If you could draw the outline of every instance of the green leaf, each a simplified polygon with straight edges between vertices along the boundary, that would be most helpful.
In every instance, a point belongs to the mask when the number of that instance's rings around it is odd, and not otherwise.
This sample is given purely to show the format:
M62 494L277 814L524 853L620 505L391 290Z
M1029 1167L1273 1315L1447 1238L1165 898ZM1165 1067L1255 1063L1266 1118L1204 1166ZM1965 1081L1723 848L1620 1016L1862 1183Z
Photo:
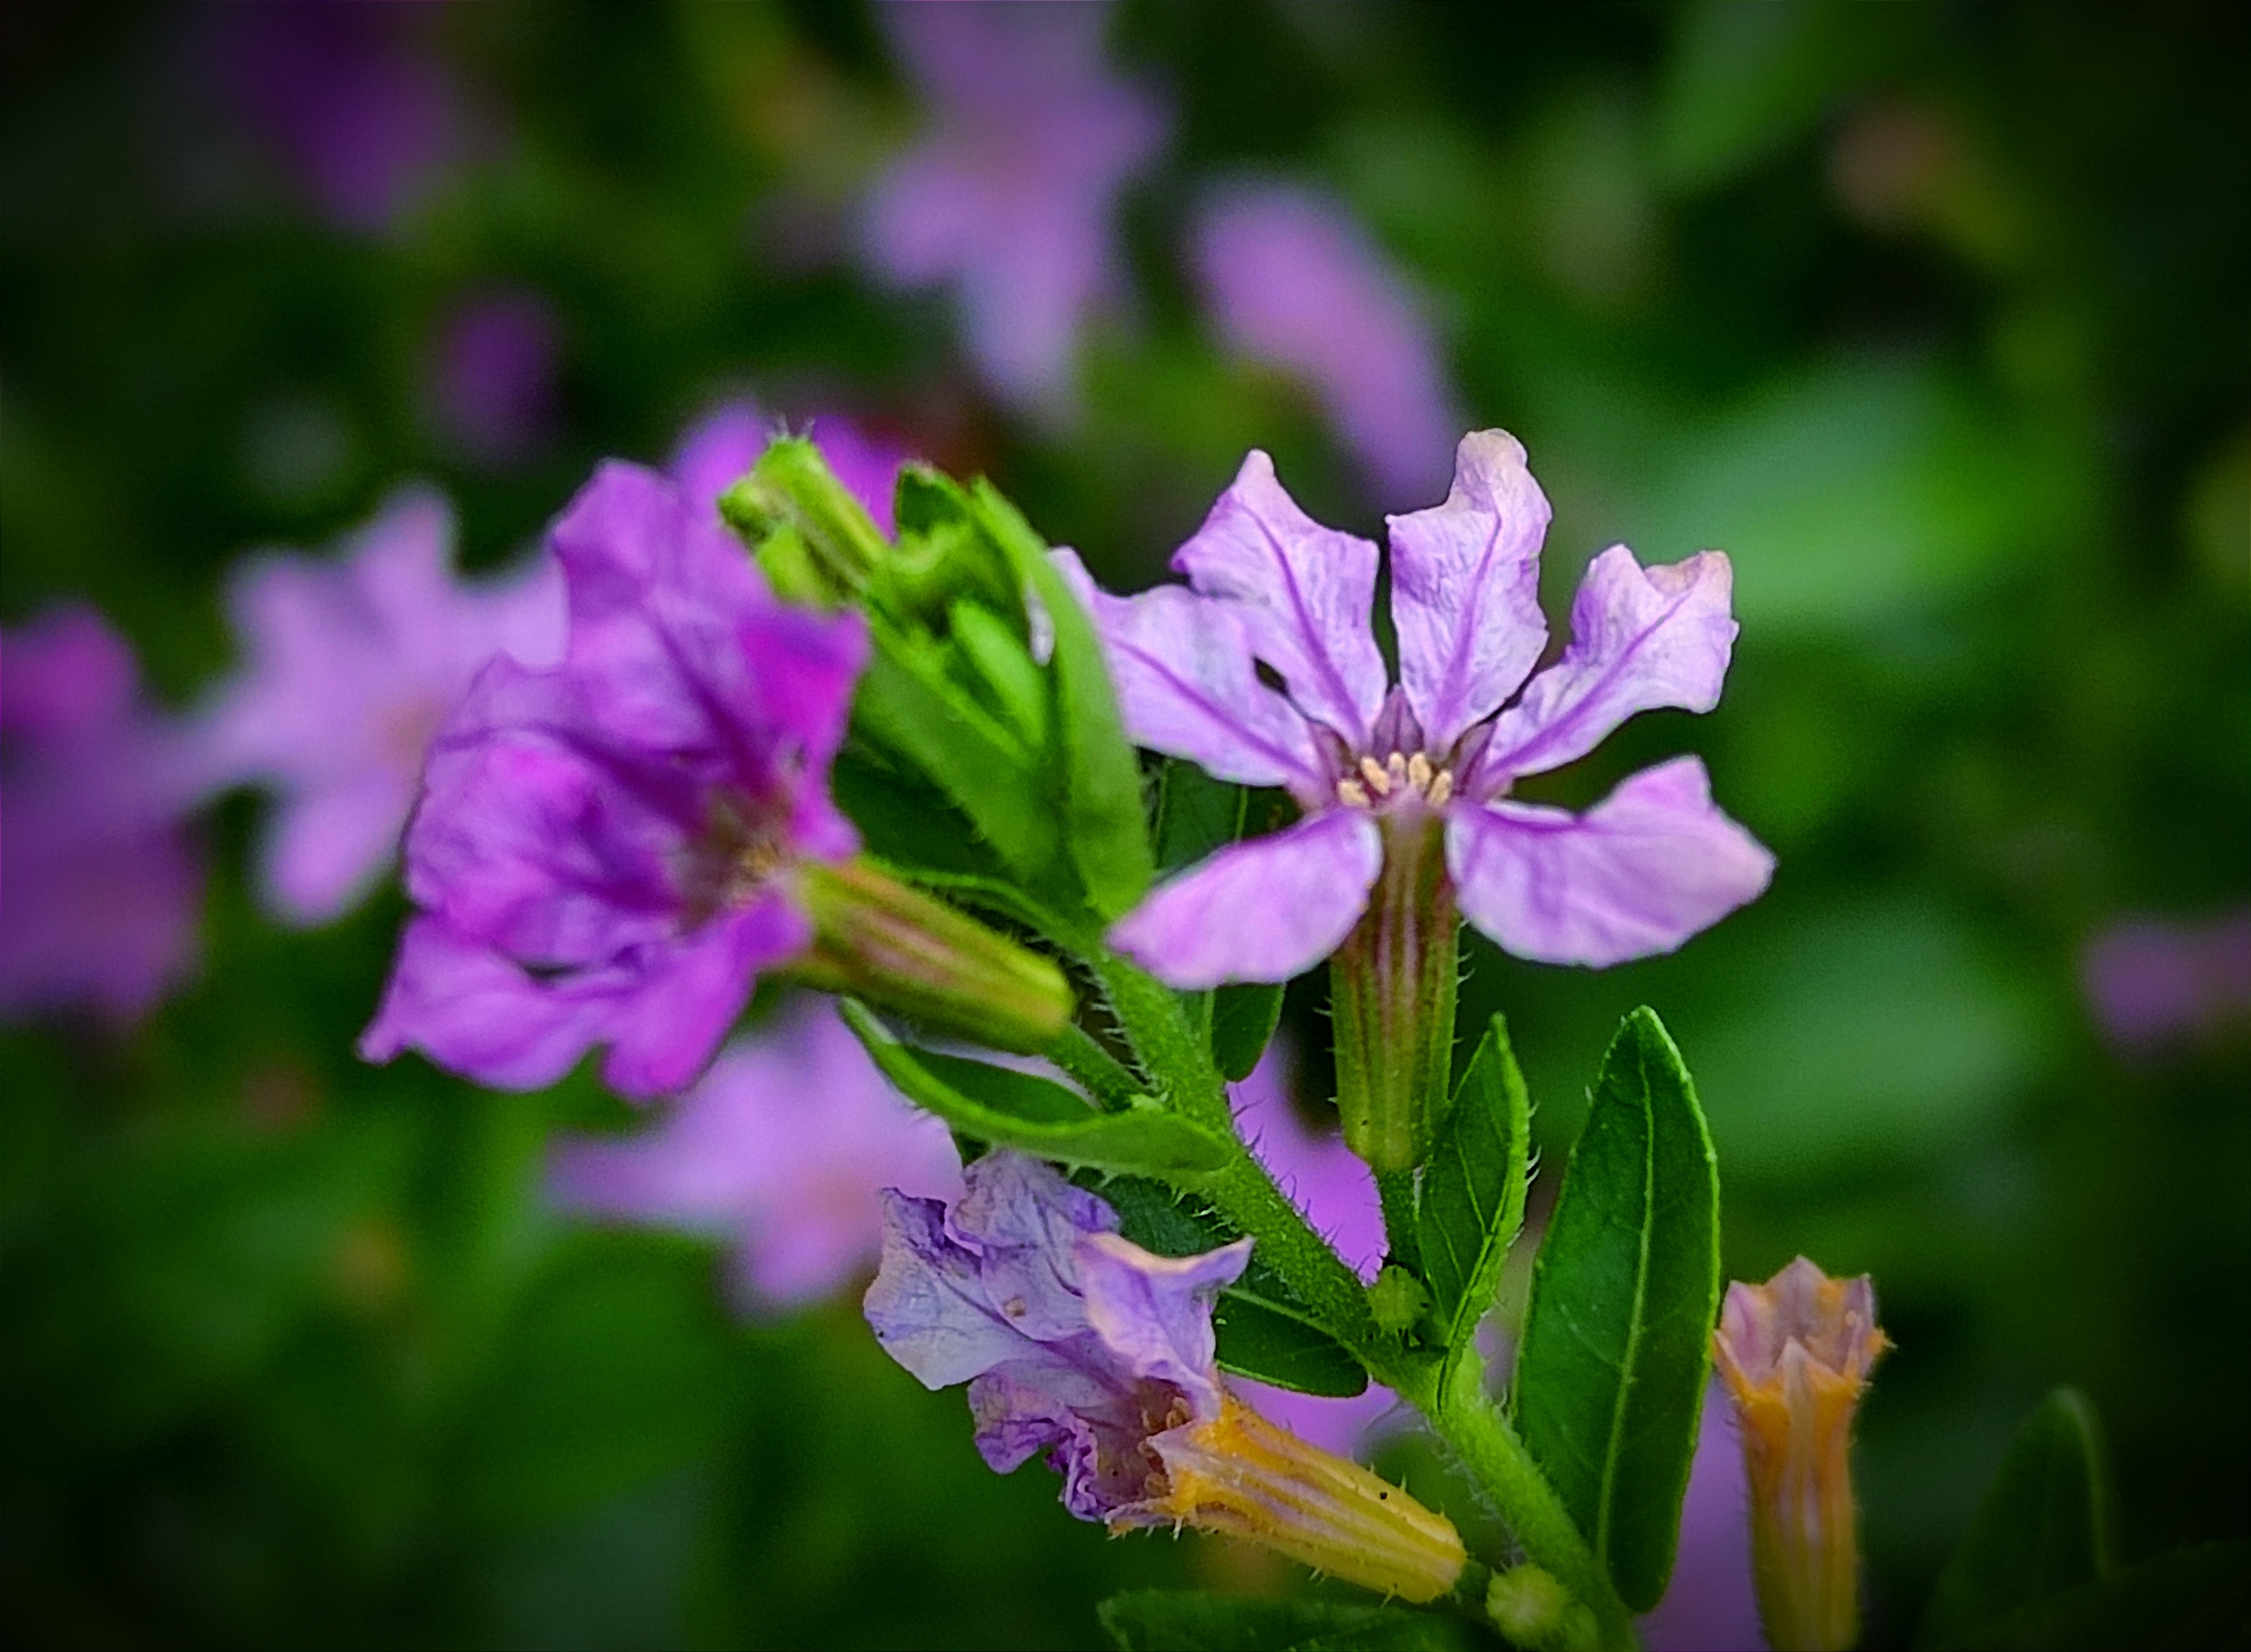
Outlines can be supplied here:
M1150 885L1154 870L1146 830L1138 759L1127 738L1093 625L1049 559L1047 548L1012 506L981 478L972 485L971 496L980 519L1029 592L1044 607L1053 628L1052 674L1062 751L1064 837L1092 908L1105 919L1118 917L1138 903Z
M2115 1648L2157 1649L2166 1652L2236 1652L2251 1648L2251 1538L2185 1546L2102 1579L2043 1597L2005 1615L1927 1644L1936 1652L2107 1652Z
M1219 1170L1233 1158L1233 1145L1194 1123L1148 1103L1108 1113L1095 1111L1073 1092L1048 1080L969 1060L913 1049L895 1039L865 1007L849 999L839 1001L843 1015L885 1075L908 1097L966 1136L1073 1166L1188 1179Z
M1165 874L1179 870L1243 836L1250 793L1246 787L1215 778L1186 759L1168 758L1157 769L1153 832L1156 864Z
M2067 1387L2052 1393L2018 1433L1966 1535L1940 1578L1918 1640L1926 1646L1943 1645L2037 1601L2094 1581L2111 1571L2108 1476L2097 1422L2086 1396Z
M1521 1226L1527 1188L1530 1108L1527 1088L1510 1047L1503 1018L1495 1014L1462 1080L1422 1179L1416 1220L1422 1270L1446 1351L1441 1379L1441 1401L1472 1351L1477 1324L1493 1303L1508 1250Z
M948 611L948 632L961 657L995 707L1033 750L1042 749L1049 737L1047 682L1024 643L1007 622L980 604L964 598L954 603Z
M1244 1079L1256 1068L1277 1027L1282 1008L1283 989L1279 985L1251 983L1221 986L1212 993L1210 1043L1215 1063L1223 1078L1232 1082Z
M1143 1590L1112 1596L1098 1607L1098 1616L1120 1652L1326 1652L1329 1649L1362 1649L1366 1652L1463 1652L1486 1643L1461 1621L1441 1614L1396 1607L1287 1598L1260 1598L1182 1591Z
M1514 1395L1522 1436L1631 1609L1646 1612L1661 1597L1670 1568L1709 1360L1708 1342L1720 1294L1717 1164L1688 1074L1655 1013L1644 1006L1628 1016L1608 1052L1536 1265Z

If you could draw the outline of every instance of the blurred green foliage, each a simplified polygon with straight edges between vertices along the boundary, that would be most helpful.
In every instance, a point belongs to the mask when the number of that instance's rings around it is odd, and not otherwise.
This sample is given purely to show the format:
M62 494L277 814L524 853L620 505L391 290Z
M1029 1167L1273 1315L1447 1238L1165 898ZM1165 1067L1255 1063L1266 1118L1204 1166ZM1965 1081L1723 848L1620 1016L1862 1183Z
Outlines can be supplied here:
M1340 190L1430 301L1467 411L1519 433L1557 506L1546 590L1558 614L1586 556L1620 538L1652 559L1729 549L1745 632L1720 713L1646 717L1541 795L1582 803L1653 757L1702 750L1721 800L1782 855L1771 895L1674 957L1591 976L1473 952L1461 1025L1505 1009L1555 1161L1619 1014L1656 1004L1694 1070L1721 1157L1726 1271L1757 1279L1803 1250L1835 1274L1874 1271L1894 1340L1862 1430L1872 1645L1902 1643L2022 1414L2059 1381L2092 1395L2116 1449L2123 1559L2244 1531L2251 1429L2234 1386L2251 1357L2251 1043L2241 1027L2128 1061L2090 1026L2074 972L2085 938L2121 913L2200 916L2251 898L2251 41L2238 8L2004 3L1205 7L1125 6L1115 46L1174 100L1174 140L1123 211L1139 306L1090 339L1084 424L1035 433L995 412L963 367L943 301L886 297L839 256L849 198L913 121L875 19L850 9L497 4L448 10L429 31L488 125L473 157L400 229L376 237L324 226L212 83L200 10L20 5L0 25L0 615L81 594L112 613L176 704L227 665L218 581L247 546L325 543L407 476L434 476L458 504L472 564L525 543L604 453L652 458L717 393L874 414L957 472L983 471L1115 587L1148 581L1254 443L1317 515L1367 530L1409 501L1363 497L1301 391L1216 352L1177 250L1196 186L1222 170L1303 173ZM203 978L131 1040L68 1026L0 1036L0 1623L37 1644L1091 1645L1096 1600L1126 1586L1271 1586L1271 1571L1201 1543L1112 1542L1062 1516L1041 1472L1000 1480L976 1461L959 1394L927 1395L876 1351L849 1304L745 1327L722 1303L708 1246L564 1227L536 1198L547 1130L625 1116L584 1079L534 1099L481 1095L412 1061L377 1071L352 1058L400 913L394 901L310 937L272 930L243 892L252 803L219 812ZM562 318L561 418L547 443L509 467L457 452L428 419L426 363L447 306L496 287L536 290ZM1318 1045L1319 981L1292 989L1286 1017Z

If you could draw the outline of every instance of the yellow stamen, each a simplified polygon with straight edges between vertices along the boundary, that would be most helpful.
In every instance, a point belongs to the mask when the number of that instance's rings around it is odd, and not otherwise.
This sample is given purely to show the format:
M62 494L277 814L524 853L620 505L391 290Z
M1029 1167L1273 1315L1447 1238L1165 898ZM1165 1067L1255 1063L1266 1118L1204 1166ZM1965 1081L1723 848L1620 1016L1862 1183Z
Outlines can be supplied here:
M1427 757L1419 750L1408 758L1406 765L1407 778L1417 791L1427 791L1433 777L1433 769Z
M1368 791L1376 798L1389 797L1394 788L1394 778L1371 757L1363 756L1360 760L1360 770L1366 781Z
M1349 806L1364 809L1369 808L1371 801L1367 789L1354 780L1344 779L1338 782L1336 789L1340 800Z
M1428 788L1429 803L1434 807L1443 805L1451 797L1453 789L1454 780L1451 770L1439 770L1432 778Z

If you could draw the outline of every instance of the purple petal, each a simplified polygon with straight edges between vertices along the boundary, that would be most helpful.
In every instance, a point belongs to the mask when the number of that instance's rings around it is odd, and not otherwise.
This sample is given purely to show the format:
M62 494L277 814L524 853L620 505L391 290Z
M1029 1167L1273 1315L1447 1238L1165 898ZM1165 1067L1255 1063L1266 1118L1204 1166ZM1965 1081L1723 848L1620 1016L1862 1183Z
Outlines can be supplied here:
M1368 814L1339 808L1321 811L1278 833L1235 844L1160 885L1109 932L1111 944L1174 987L1195 991L1230 982L1288 980L1335 951L1358 920L1382 863L1382 834Z
M968 1380L1035 1348L996 1312L983 1287L978 1253L947 1235L941 1202L884 1192L884 1233L879 1268L863 1299L863 1312L879 1343L894 1359L932 1390Z
M1678 1556L1669 1586L1656 1609L1638 1621L1644 1643L1652 1652L1756 1652L1766 1647L1753 1583L1748 1487L1737 1428L1725 1388L1716 1376L1704 1398L1700 1432L1680 1518Z
M1361 749L1388 691L1387 674L1370 626L1379 551L1372 542L1317 524L1281 487L1268 454L1254 449L1196 534L1176 551L1172 564L1202 593L1240 605L1247 635L1256 653L1285 678L1290 697L1306 715L1324 723L1354 750Z
M1220 1289L1240 1277L1249 1261L1253 1241L1247 1238L1205 1254L1176 1258L1157 1256L1115 1233L1086 1235L1077 1242L1077 1261L1088 1322L1105 1346L1136 1378L1171 1384L1188 1394L1199 1419L1217 1415L1221 1398L1216 1374L1211 1306Z
M719 495L752 467L768 444L774 424L752 403L738 400L723 404L696 421L681 438L665 467L698 510L715 508Z
M1505 432L1491 430L1465 435L1458 446L1453 483L1444 505L1389 518L1392 580L1391 608L1399 639L1402 685L1423 731L1427 750L1444 753L1469 729L1499 708L1522 683L1545 645L1548 630L1538 602L1539 553L1551 513L1548 502L1527 468L1523 447Z
M1067 1182L1053 1167L1022 1154L989 1153L971 1164L965 1172L966 1195L952 1214L956 1231L978 1246L983 1256L983 1277L988 1298L1021 1333L1040 1342L1056 1342L1084 1332L1088 1310L1080 1296L1075 1246L1086 1234L1115 1231L1119 1219L1105 1200Z
M1326 791L1326 771L1313 731L1292 704L1259 681L1242 616L1234 605L1209 600L1179 586L1164 586L1124 599L1098 591L1073 551L1054 551L1054 562L1095 619L1130 737L1139 746L1188 759L1218 778L1255 786L1287 786L1305 796Z
M1638 711L1671 707L1708 712L1719 699L1737 626L1729 614L1733 574L1725 554L1707 550L1678 563L1641 568L1624 546L1612 546L1589 566L1573 605L1573 639L1560 660L1532 679L1520 701L1502 714L1467 788L1472 796L1490 797L1513 778L1554 769L1590 751L1614 728Z
M382 879L398 850L400 833L415 800L412 782L391 773L371 772L278 803L260 848L261 897L276 914L299 928L317 925L356 907Z
M676 941L650 950L640 962L639 982L631 999L620 1006L602 1075L610 1086L628 1098L643 1099L679 1091L702 1071L748 1003L758 972L802 953L813 937L810 920L779 891L768 889L746 905L725 913Z
M1363 1279L1373 1282L1387 1248L1379 1200L1369 1166L1349 1150L1334 1129L1318 1131L1301 1118L1289 1094L1295 1054L1286 1036L1278 1035L1249 1077L1232 1087L1231 1102L1237 1130L1282 1189Z
M1707 774L1700 759L1687 756L1639 772L1583 816L1531 805L1457 803L1447 816L1447 856L1464 917L1512 954L1543 962L1601 966L1670 950L1765 889L1774 857L1711 803Z

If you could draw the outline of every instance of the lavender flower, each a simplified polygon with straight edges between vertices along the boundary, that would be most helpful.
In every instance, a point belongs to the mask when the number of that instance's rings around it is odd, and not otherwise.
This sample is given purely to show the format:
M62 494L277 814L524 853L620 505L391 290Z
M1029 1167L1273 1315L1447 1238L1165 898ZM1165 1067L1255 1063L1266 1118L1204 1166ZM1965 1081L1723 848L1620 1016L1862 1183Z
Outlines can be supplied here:
M1151 98L1105 73L1100 50L1107 9L1095 6L1002 7L904 5L885 7L886 19L911 77L932 107L929 129L877 183L867 205L862 239L877 272L903 287L956 285L973 355L994 387L1010 402L1052 414L1068 408L1076 333L1084 311L1116 285L1116 260L1108 221L1116 193L1159 144L1166 121Z
M419 490L400 494L345 543L339 561L278 554L257 558L233 577L228 606L246 662L217 690L191 736L211 785L258 781L280 796L259 854L260 898L284 922L303 926L330 921L358 903L388 869L416 796L427 745L485 662L503 651L527 666L551 665L561 655L565 622L560 575L548 558L492 584L464 584L452 574L452 513L438 495Z
M745 1005L758 972L802 954L814 933L797 887L800 866L850 856L857 834L828 799L825 781L867 647L861 621L781 606L712 514L656 472L606 463L551 530L570 598L569 649L559 670L536 672L503 655L488 666L430 750L424 797L407 838L407 888L422 912L407 927L384 1002L360 1047L378 1061L412 1045L451 1069L505 1089L552 1082L593 1045L609 1046L604 1075L622 1094L641 1098L682 1088L702 1069Z
M2251 906L2198 923L2184 923L2150 920L2123 922L2103 930L2088 943L2081 957L2081 984L2099 1026L2116 1045L2137 1051L2151 1051L2251 1022Z
M940 1120L911 1109L893 1091L828 999L807 997L758 1032L728 1045L702 1080L655 1126L628 1137L565 1135L552 1151L547 1184L551 1199L565 1208L593 1215L722 1234L735 1241L732 1269L738 1298L747 1308L794 1305L828 1296L875 1259L883 1230L880 1190L888 1185L919 1195L958 1199L963 1185L952 1138Z
M1131 734L1140 744L1191 759L1221 778L1290 790L1304 818L1279 833L1230 847L1162 885L1112 930L1113 943L1176 987L1286 979L1336 950L1359 922L1388 858L1411 863L1423 840L1444 827L1444 870L1464 916L1510 952L1536 960L1601 966L1672 949L1765 888L1772 856L1712 805L1703 764L1684 757L1634 775L1584 815L1507 798L1515 780L1572 762L1634 712L1669 705L1705 711L1716 703L1733 638L1728 561L1718 551L1645 569L1621 545L1594 559L1573 605L1574 640L1557 662L1526 681L1548 636L1536 598L1538 550L1550 513L1514 439L1495 430L1465 436L1445 503L1389 520L1402 683L1390 690L1369 620L1379 551L1373 543L1313 523L1281 489L1267 454L1253 451L1200 530L1173 559L1189 583L1120 599L1098 591L1070 553L1056 553L1096 615Z
M180 825L192 787L176 736L142 701L131 650L94 611L73 606L52 612L22 629L0 634L0 1015L87 1006L118 1023L136 1020L193 965L202 889L201 866Z
M1346 446L1386 495L1414 494L1444 480L1434 466L1451 432L1459 429L1430 328L1405 286L1341 204L1299 186L1240 183L1217 192L1202 206L1193 232L1193 266L1228 349L1301 378L1313 387Z
M1035 1160L995 1151L967 1167L966 1195L949 1217L940 1202L888 1193L883 1263L865 1300L868 1319L886 1351L932 1389L967 1380L979 1450L995 1471L1007 1472L1042 1452L1064 1478L1063 1501L1075 1516L1119 1529L1185 1523L1260 1543L1347 1579L1420 1602L1447 1593L1463 1571L1465 1552L1451 1524L1374 1476L1268 1424L1227 1393L1216 1372L1211 1310L1215 1295L1241 1275L1251 1247L1248 1239L1197 1256L1160 1258L1120 1236L1112 1208Z

